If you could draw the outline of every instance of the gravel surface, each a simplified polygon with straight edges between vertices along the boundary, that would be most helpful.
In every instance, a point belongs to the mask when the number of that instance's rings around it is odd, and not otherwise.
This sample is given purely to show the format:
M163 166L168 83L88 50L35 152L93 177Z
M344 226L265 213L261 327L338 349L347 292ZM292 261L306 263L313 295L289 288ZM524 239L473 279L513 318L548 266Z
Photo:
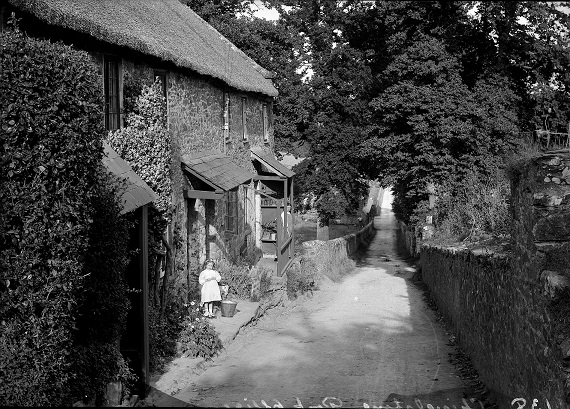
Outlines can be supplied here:
M200 373L193 376L189 385L171 397L190 406L209 407L340 407L418 407L440 406L491 407L485 389L465 356L460 351L435 310L431 307L424 288L415 279L416 266L400 252L396 224L392 212L382 209L382 216L376 218L377 235L367 251L360 254L356 270L347 271L340 284L324 279L313 296L307 296L270 311L253 325L242 331L230 346Z

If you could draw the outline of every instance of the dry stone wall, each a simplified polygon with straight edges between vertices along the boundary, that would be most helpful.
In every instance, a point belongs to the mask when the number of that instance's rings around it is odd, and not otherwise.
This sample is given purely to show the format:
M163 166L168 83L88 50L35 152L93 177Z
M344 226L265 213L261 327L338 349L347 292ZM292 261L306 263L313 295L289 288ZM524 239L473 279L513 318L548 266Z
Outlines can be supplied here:
M566 152L554 152L522 161L512 170L511 203L513 221L512 248L509 252L500 252L482 248L475 250L464 247L442 247L426 244L422 245L420 259L422 276L441 312L452 325L459 340L488 386L499 400L499 407L511 407L513 399L525 399L529 407L536 398L539 407L567 408L569 395L570 321L570 225L570 154Z

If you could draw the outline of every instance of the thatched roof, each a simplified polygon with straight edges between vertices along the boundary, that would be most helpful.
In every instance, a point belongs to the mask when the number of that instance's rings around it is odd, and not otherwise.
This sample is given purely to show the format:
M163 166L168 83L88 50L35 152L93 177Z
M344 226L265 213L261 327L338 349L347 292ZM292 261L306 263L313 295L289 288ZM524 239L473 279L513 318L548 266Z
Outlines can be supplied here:
M90 35L99 40L122 46L169 61L180 67L189 68L201 74L220 79L230 86L243 91L257 92L270 96L277 96L277 91L271 81L271 73L257 64L190 9L176 0L8 0L11 4L34 15L45 22Z

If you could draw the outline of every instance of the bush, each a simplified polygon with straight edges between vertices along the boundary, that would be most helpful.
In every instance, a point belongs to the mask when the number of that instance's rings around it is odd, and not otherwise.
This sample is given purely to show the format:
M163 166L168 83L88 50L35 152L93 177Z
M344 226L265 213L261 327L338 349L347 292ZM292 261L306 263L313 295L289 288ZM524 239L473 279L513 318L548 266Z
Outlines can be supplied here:
M308 257L300 256L298 265L293 265L287 272L287 294L290 299L296 299L298 296L317 289L317 281L318 273L315 261Z
M103 102L98 73L88 54L63 45L28 38L16 30L0 33L0 168L0 266L0 406L69 405L84 388L91 394L102 394L102 384L116 376L118 353L108 347L116 344L126 306L121 296L120 273L124 255L116 239L124 227L118 219L116 198L111 197L115 189L106 178L102 168L102 139L105 133L102 121ZM95 340L90 339L78 317L88 318L92 314L98 316L90 334L109 329ZM112 291L95 285L97 276L108 280ZM101 373L90 375L92 362L100 364Z
M330 220L341 216L345 214L349 206L349 202L341 191L335 188L330 188L317 199L315 203L320 219L321 225L328 225Z
M442 240L461 241L469 239L475 240L489 236L504 238L510 234L510 216L509 207L510 185L504 173L500 172L492 177L486 177L470 172L465 178L461 186L452 188L444 186L436 187L437 202L433 214L433 222L435 226L434 238ZM427 203L423 202L416 214L428 214ZM426 220L421 216L419 221Z
M165 316L161 317L158 309L149 306L149 371L152 373L163 371L167 361L176 356L176 340L182 328L184 312L181 305L172 303L165 307Z
M222 343L217 333L206 318L201 314L200 302L193 300L187 305L188 311L182 323L182 329L177 341L181 343L181 353L185 356L194 358L199 357L210 359L217 354L222 347Z
M250 274L251 268L245 262L239 262L235 265L223 259L218 263L216 268L219 272L222 278L220 285L229 285L228 293L228 297L246 300L251 297L251 291L253 282Z
M102 174L102 179L99 185L99 194L93 199L94 213L93 221L89 233L89 250L85 257L85 288L79 300L79 315L77 321L77 333L74 345L78 353L79 358L73 371L77 380L72 391L75 396L87 396L88 401L95 397L97 404L102 404L107 383L122 377L124 381L134 382L134 376L130 371L117 347L125 326L128 311L130 307L127 294L127 285L123 276L129 261L128 245L129 233L128 228L132 226L126 217L120 215L121 207L119 200L119 181L114 181L114 176Z
M207 358L212 357L222 346L218 335L208 321L203 319L198 301L192 301L189 305L171 301L165 309L164 317L160 317L159 311L154 308L149 308L149 342L150 346L149 357L149 369L151 373L163 372L167 362L180 353L193 357L201 356ZM177 349L177 342L181 344L181 349Z

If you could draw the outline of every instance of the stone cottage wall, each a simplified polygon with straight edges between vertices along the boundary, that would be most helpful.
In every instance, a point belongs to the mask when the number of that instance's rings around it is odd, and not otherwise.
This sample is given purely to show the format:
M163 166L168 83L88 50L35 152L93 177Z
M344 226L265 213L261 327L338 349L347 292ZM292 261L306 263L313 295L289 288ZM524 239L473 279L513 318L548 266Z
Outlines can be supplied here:
M513 250L508 253L491 252L487 249L472 250L462 247L440 247L424 244L421 249L422 276L442 313L452 325L461 343L489 388L495 392L500 401L499 407L509 407L514 398L524 398L531 405L536 398L540 407L558 408L567 408L570 338L567 327L568 309L557 310L553 308L555 300L562 300L562 305L570 303L567 286L570 281L570 227L570 156L566 153L553 153L530 160L522 161L512 171Z
M225 231L225 219L227 208L226 196L219 201L196 199L193 205L199 222L188 227L188 202L184 197L184 189L194 188L181 168L181 156L204 150L214 149L231 157L236 164L255 173L251 160L250 147L261 146L272 153L273 141L271 134L268 141L264 141L262 105L267 104L271 116L271 99L260 95L229 89L220 83L189 72L166 71L168 128L171 135L173 156L172 172L174 213L172 234L180 240L176 251L175 274L172 280L176 287L184 286L197 277L206 257L206 237L209 237L209 257L216 259L225 259L235 262L241 257L255 258L259 253L255 246L255 213L253 181L246 187L238 187L238 234L232 234ZM143 62L123 60L123 71L149 85L154 79L154 70L162 67L152 67ZM230 139L225 141L223 129L224 92L228 92L230 99ZM248 138L245 142L242 137L242 97L246 97L246 123ZM208 230L204 222L207 216L210 222ZM194 234L187 233L190 227Z

